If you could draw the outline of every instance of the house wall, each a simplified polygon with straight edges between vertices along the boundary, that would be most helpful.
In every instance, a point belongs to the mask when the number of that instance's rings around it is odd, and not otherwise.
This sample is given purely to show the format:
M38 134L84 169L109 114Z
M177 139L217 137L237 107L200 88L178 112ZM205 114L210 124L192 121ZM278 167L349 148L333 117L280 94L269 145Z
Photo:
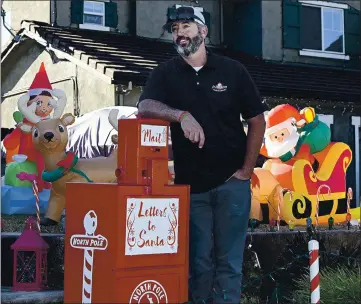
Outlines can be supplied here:
M2 6L6 12L11 12L11 21L10 21L12 29L16 31L20 30L21 26L21 21L26 19L29 20L33 20L45 22L50 23L50 1L45 1L15 0L2 0L1 3Z
M159 38L168 40L171 39L171 35L167 32L162 35L163 32L162 27L167 19L167 8L177 4L182 5L198 6L203 7L204 10L210 13L211 19L211 29L210 42L214 44L220 44L220 24L221 20L220 16L219 1L205 0L199 0L197 5L194 4L194 2L181 0L177 1L166 0L150 1L144 1L137 1L136 15L137 25L137 35L152 38Z
M278 1L262 1L262 25L263 41L262 46L264 59L271 60L300 63L317 64L336 66L352 64L347 61L322 58L317 58L305 56L299 56L299 51L291 49L283 49L282 44L282 0ZM335 2L348 4L357 9L360 10L360 1L328 0L330 2Z
M71 0L50 0L51 4L51 21L55 23L59 26L64 26L79 27L75 24L71 24ZM122 33L128 33L129 29L128 30L129 24L129 1L123 0L125 1L116 1L117 3L118 22L118 26L116 30Z
M28 40L12 51L12 55L7 58L1 65L2 69L1 88L2 97L1 112L1 127L6 128L10 128L14 127L14 121L12 117L13 112L17 109L17 104L18 98L26 92L31 84L42 62L44 62L50 82L56 82L52 87L64 90L67 96L67 106L64 112L75 114L74 109L79 107L80 115L101 108L115 105L115 90L114 85L109 84L96 77L96 75L85 70L68 61L61 61L57 64L53 64L49 55L43 47L31 40ZM78 91L77 92L75 84L77 84Z
M131 22L135 21L130 19L133 17L135 18L136 35L151 38L160 38L166 40L171 40L171 35L167 32L163 34L162 27L167 18L167 8L176 4L185 5L195 5L193 2L184 0L174 1L169 0L145 1L136 1L136 7L135 12L132 11L128 1L124 0L125 1L117 1L118 23L117 31L124 33L129 33ZM211 35L207 42L218 44L220 40L220 26L219 1L209 0L199 0L197 6L203 7L211 16ZM51 5L52 9L51 20L59 26L66 26L79 27L75 24L71 24L71 0L51 0Z

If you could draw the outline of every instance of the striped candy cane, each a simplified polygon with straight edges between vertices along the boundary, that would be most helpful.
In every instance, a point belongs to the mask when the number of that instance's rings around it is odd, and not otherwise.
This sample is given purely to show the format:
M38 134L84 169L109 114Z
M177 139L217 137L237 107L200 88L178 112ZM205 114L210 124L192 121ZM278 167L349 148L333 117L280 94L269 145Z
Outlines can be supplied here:
M323 184L319 186L317 190L317 197L316 214L315 213L316 220L316 228L318 228L319 220L318 221L319 215L319 202L320 202L319 198L320 194L320 190L325 187L328 189L328 195L330 195L331 191L330 187L328 185L324 184Z
M91 303L92 291L92 282L93 266L94 248L86 248L84 251L83 277L83 286L82 299L82 303ZM95 231L97 227L97 216L93 210L90 210L85 216L83 222L85 230L87 236L94 236Z
M94 249L88 249L84 250L84 255L83 276L83 288L82 299L82 303L91 303L92 289L92 281L93 265Z
M39 204L40 200L39 197L39 193L36 181L34 180L33 179L32 183L34 195L35 196L36 206L37 224L38 229L39 233L41 231L40 224L40 208Z
M352 200L353 196L353 192L351 187L348 188L347 197L347 213L350 213L350 201Z
M39 233L40 233L40 209L39 204L40 200L39 197L39 193L36 181L37 176L34 174L30 174L25 172L21 172L15 176L22 181L26 180L32 183L32 187L35 198L36 204L37 221L37 225Z
M319 254L318 256L319 248L319 244L317 240L310 240L308 244L309 255L310 271L310 280L311 304L319 304L320 302L320 285L319 264Z

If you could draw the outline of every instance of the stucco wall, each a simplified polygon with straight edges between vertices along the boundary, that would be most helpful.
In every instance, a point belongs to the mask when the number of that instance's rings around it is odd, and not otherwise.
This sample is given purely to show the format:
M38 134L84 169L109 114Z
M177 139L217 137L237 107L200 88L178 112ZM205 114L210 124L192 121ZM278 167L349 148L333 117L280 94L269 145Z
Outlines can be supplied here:
M1 2L2 6L6 12L11 10L11 27L17 32L21 27L21 21L26 19L29 20L33 20L45 22L50 22L50 1L45 0L45 1L20 0L19 0L2 0Z
M56 65L52 64L49 54L43 51L42 47L35 43L33 43L29 48L25 45L19 47L19 50L13 52L9 57L2 65L1 92L2 96L14 93L14 96L2 97L1 112L1 126L7 128L14 127L14 122L12 116L13 112L17 109L17 99L25 93L23 91L28 89L37 73L42 62L44 62L50 82L63 80L62 82L53 85L54 88L58 88L63 90L66 92L68 100L67 106L65 110L67 112L73 113L73 86L71 80L64 80L66 79L74 75L74 65L68 62L61 62Z
M13 127L14 125L12 114L17 108L17 103L18 99L31 84L42 62L44 62L50 82L61 82L53 84L53 88L58 88L64 90L67 96L68 102L65 111L74 114L74 105L77 99L81 115L82 114L101 108L115 105L115 93L114 86L103 81L94 74L76 66L71 62L61 62L53 64L48 53L44 51L43 47L30 40L17 47L2 65L1 86L2 99L1 110L1 126L7 128ZM77 79L78 95L76 92L72 78ZM14 96L5 97L10 94Z
M52 10L51 17L52 22L56 22L57 26L66 26L79 27L75 24L71 24L71 0L48 0L52 2L51 3ZM128 33L129 11L129 2L125 0L123 1L117 1L118 25L117 30L122 33ZM56 6L55 4L56 1Z
M309 57L305 56L299 56L299 51L291 49L282 49L282 1L262 1L262 23L263 41L262 46L264 59L281 61L292 62L316 64L323 64L333 66L337 66L342 65L342 60ZM359 10L360 10L360 1L335 1L329 0L329 2L345 3L350 5Z
M162 26L165 22L167 17L167 8L176 4L185 5L196 5L190 1L183 0L175 1L168 0L146 1L140 1L138 0L136 6L136 21L137 35L152 38L159 38L167 40L171 39L171 34L165 33L161 38L162 32ZM211 39L207 41L215 44L219 44L220 34L219 28L220 24L219 1L209 0L200 0L197 6L203 7L211 16ZM71 24L71 0L57 0L56 5L56 13L55 11L54 0L51 1L52 11L51 20L53 21L56 19L57 26L70 26L77 27L77 25ZM117 1L118 23L117 31L124 33L129 33L129 27L130 16L129 7L129 1L123 0L125 1Z
M162 27L167 18L167 8L176 4L183 5L195 6L195 4L188 1L172 1L168 0L160 1L148 1L137 1L137 35L153 38L171 39L171 35L167 32L162 36ZM205 0L199 0L197 6L203 7L205 11L209 12L211 17L211 43L218 44L220 40L219 33L220 24L219 1Z
M115 90L114 85L109 84L103 81L97 77L95 73L91 73L79 67L76 67L76 73L78 82L79 98L79 103L80 113L84 114L94 110L115 105Z
M128 106L136 106L136 102L137 103L142 92L142 88L138 87L134 87L128 94L123 97L123 104L119 104L121 105Z

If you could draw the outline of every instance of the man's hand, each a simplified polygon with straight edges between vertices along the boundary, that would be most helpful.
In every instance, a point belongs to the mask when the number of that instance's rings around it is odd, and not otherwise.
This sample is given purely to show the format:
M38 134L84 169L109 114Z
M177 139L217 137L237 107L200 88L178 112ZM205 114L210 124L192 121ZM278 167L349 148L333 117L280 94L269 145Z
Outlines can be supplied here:
M250 180L253 172L253 170L245 169L246 168L242 168L238 170L237 170L233 176L234 177L240 180L244 180L245 181Z
M198 122L196 120L190 113L186 113L181 119L180 121L181 127L184 133L185 137L189 139L191 142L195 143L199 143L199 148L201 148L204 146L205 138L204 132L202 128Z

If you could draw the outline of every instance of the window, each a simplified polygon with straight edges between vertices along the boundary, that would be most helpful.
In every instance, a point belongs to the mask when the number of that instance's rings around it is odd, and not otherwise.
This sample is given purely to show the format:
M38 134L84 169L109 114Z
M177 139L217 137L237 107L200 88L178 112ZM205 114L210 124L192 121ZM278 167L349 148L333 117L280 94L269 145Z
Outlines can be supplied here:
M321 2L319 1L300 1L303 6L301 16L301 40L302 50L300 51L300 55L307 55L323 57L348 59L347 56L341 56L345 54L344 16L344 9L347 5L344 6L340 4L331 3L327 4L337 7L323 6L315 5Z
M104 31L108 31L112 28L117 28L118 24L117 4L115 1L109 0L96 1L96 0L89 1L77 0L71 0L71 22L74 24L78 24L80 28L85 29L99 30Z
M80 25L80 28L92 29L96 29L109 30L109 27L105 27L105 4L104 2L92 1L84 1L83 22L84 23Z
M283 48L288 49L294 49L298 50L301 56L308 56L347 60L351 57L358 58L360 55L360 11L346 4L322 1L300 0L283 0L282 9Z

